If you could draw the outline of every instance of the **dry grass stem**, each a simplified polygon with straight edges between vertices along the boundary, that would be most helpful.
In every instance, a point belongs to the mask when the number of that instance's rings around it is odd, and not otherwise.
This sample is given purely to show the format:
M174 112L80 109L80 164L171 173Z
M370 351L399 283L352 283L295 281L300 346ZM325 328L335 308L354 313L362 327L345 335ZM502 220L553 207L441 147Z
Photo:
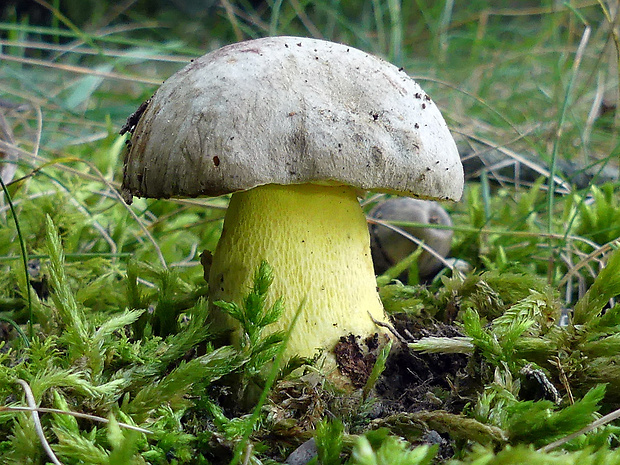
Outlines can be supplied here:
M109 79L154 85L161 85L161 79L150 79L135 75L125 75L120 73L100 71L85 67L48 62L48 61L30 58L18 57L0 53L0 61L10 61L28 65L52 68L61 71L103 77Z
M31 414L36 432L46 453L54 465L63 465L58 459L51 448L45 437L41 423L38 415L36 402L30 387L26 381L19 379L17 381L22 387L24 389L27 402L31 410Z
M109 423L110 420L105 418L87 414L51 408L15 406L0 406L0 411L30 412L47 413L59 414L72 416L77 418L81 418L102 423ZM152 431L133 425L121 422L116 423L122 428L128 429L147 434L152 434Z
M620 418L620 408L596 420L586 427L576 432L558 440L551 443L537 450L543 452L549 452L584 434L588 433L617 419Z

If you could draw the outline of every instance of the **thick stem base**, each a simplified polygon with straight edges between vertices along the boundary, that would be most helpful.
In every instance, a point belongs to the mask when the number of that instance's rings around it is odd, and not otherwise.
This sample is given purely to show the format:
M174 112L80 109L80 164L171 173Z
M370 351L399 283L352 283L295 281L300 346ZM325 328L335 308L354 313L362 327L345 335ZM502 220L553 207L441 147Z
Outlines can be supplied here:
M288 330L297 309L305 301L286 350L286 356L299 355L310 358L320 349L332 350L339 338L348 334L365 337L381 331L373 322L370 315L377 320L385 320L383 308L376 289L376 282L370 253L368 228L354 189L344 186L323 186L306 184L289 186L267 185L233 195L225 218L223 232L214 255L210 273L210 301L224 300L241 303L251 286L254 273L262 260L266 260L274 269L274 280L270 292L270 306L277 297L284 297L285 312L272 330Z

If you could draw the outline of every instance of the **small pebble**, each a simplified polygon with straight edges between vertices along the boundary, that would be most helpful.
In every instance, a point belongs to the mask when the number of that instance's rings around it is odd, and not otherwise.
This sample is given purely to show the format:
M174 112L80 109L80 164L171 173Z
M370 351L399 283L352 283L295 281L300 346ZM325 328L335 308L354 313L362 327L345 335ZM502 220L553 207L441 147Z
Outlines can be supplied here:
M316 443L313 437L302 444L294 451L289 455L285 461L286 464L291 465L305 465L312 459L317 455L317 450Z

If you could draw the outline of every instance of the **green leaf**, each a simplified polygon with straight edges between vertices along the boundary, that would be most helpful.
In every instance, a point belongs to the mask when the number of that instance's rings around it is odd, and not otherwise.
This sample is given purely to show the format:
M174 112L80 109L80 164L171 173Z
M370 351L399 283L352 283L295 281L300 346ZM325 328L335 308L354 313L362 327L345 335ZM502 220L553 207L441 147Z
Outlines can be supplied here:
M424 445L411 449L409 444L402 440L391 435L385 439L379 448L375 451L366 437L362 436L357 439L352 451L351 458L346 465L427 465L431 463L437 451L437 446Z
M599 410L599 405L605 394L605 385L598 385L587 392L582 399L569 406L555 412L553 403L549 401L531 401L521 402L506 407L508 419L507 430L512 442L529 442L539 446L568 435L582 429L594 420L594 414Z
M68 283L64 268L65 266L64 253L60 238L54 225L51 218L47 215L46 220L46 226L47 246L50 262L49 270L50 272L50 283L53 289L52 298L61 318L61 323L69 329L70 333L66 338L67 342L76 346L76 351L85 353L88 345L87 326L83 309L79 307Z
M588 323L594 316L598 315L611 298L620 295L620 248L609 254L606 265L599 273L592 285L581 299L575 304L574 311L573 321L575 325L583 325Z
M374 365L370 375L363 389L362 396L364 400L367 398L380 376L383 372L385 370L387 359L390 353L392 346L393 342L390 338L387 343L382 346Z
M317 425L315 437L316 444L319 462L322 465L339 465L342 463L340 457L343 446L344 426L340 420L335 419L330 421L324 420Z
M185 396L196 383L205 386L240 367L245 361L233 347L226 346L186 362L183 362L165 377L142 388L129 403L126 412L144 419L152 411L162 405L170 404L174 408L181 408L188 405Z

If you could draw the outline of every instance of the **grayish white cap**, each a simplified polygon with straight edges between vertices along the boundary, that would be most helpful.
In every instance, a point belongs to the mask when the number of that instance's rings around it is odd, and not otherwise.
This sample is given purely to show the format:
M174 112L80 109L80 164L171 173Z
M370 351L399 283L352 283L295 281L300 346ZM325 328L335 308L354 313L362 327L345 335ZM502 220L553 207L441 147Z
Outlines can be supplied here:
M125 161L123 184L123 196L130 200L132 195L155 198L213 196L250 189L259 185L315 183L352 186L362 190L372 190L426 198L460 200L463 188L463 171L456 145L440 112L428 95L403 71L381 59L345 45L315 39L291 37L273 37L231 44L193 61L166 81L156 92L137 121L127 121L133 133Z

